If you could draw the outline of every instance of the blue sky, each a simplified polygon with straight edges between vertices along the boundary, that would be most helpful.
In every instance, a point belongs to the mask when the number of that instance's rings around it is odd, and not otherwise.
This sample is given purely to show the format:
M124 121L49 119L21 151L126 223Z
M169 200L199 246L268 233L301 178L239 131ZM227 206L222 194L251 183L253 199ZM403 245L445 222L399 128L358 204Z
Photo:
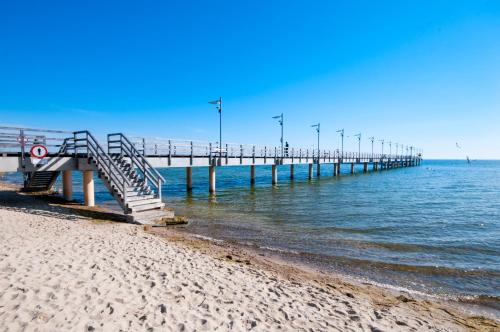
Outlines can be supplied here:
M362 150L369 150L368 136L421 147L428 158L463 158L463 153L454 146L457 141L472 158L500 158L500 1L210 1L1 1L0 6L0 123L58 129L89 129L98 134L121 131L134 135L216 141L218 134L218 114L208 101L222 96L224 101L223 141L262 144L279 144L279 127L271 117L282 112L285 116L285 139L293 146L313 146L316 134L310 124L322 122L322 148L340 146L337 129L346 129L346 150L356 150L355 133L362 132Z

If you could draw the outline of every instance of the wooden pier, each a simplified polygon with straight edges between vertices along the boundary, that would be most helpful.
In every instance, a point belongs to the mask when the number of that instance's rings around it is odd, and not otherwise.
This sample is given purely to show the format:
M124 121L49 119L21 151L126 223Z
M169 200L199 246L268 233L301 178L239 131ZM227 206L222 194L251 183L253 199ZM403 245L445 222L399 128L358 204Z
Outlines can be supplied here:
M216 171L218 167L241 166L249 166L249 184L255 184L255 166L270 166L270 183L274 185L278 184L278 165L289 165L289 179L295 179L295 165L308 165L308 178L312 179L314 167L316 176L321 176L321 166L327 164L333 165L333 176L339 176L343 167L347 167L353 175L357 165L362 165L362 172L386 170L404 167L418 166L421 162L421 154L384 154L345 152L340 154L338 150L323 150L291 147L282 151L277 147L235 144L227 144L221 147L215 144L195 141L130 138L120 133L108 134L105 140L97 140L89 131L75 131L77 132L6 127L0 127L0 172L23 172L25 180L24 185L26 190L49 190L60 173L62 173L63 195L69 201L72 197L72 171L83 171L83 186L85 205L94 206L94 171L130 218L139 222L157 218L164 205L161 195L161 187L165 181L156 168L186 168L186 189L191 191L193 178L192 167L207 167L209 177L208 190L213 195L216 191ZM34 146L41 145L47 148L47 155L37 159L30 152Z

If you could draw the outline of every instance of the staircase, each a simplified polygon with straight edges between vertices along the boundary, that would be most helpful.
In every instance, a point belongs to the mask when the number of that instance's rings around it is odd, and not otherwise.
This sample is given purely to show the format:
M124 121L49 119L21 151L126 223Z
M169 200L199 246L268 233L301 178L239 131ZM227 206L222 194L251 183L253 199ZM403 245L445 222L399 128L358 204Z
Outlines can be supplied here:
M57 178L60 172L56 171L39 171L35 172L25 173L25 175L23 191L32 192L47 191L51 189Z
M48 191L51 189L60 173L59 171L36 171L34 172L24 173L24 184L23 191L30 192L35 192ZM63 142L59 149L58 155L66 153L69 148L72 148L73 144L73 138L66 138Z
M164 204L161 200L161 186L164 181L163 177L149 163L146 159L122 133L108 135L108 151L105 151L89 131L75 132L75 154L81 151L87 156L88 162L96 168L99 177L122 208L129 221L140 223L150 223L165 217L171 217L173 213L163 210Z

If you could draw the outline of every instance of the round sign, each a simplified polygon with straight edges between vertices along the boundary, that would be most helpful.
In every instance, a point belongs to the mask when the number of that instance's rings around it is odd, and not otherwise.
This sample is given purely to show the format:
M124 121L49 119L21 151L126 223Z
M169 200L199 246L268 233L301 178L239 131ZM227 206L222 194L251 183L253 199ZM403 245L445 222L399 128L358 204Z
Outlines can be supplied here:
M44 146L40 144L36 144L31 147L30 153L32 157L41 159L47 156L48 152L47 148Z

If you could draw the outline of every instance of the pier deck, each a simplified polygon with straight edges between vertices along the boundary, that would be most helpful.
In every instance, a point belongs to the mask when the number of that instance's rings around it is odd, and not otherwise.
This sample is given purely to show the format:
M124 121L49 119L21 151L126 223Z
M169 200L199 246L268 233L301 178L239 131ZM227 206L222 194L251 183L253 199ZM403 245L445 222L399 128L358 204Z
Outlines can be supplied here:
M207 167L209 174L208 191L215 194L216 167L250 166L250 184L255 183L255 166L268 165L271 169L271 184L278 184L277 165L290 165L290 177L294 179L294 165L309 165L308 177L313 177L313 167L316 167L316 176L321 176L321 164L333 164L333 176L338 176L343 165L350 167L350 172L354 173L357 165L363 165L363 172L403 167L418 166L421 161L421 154L381 154L297 148L288 148L282 151L277 147L235 144L227 144L220 147L216 144L195 141L130 138L120 133L109 134L104 140L97 140L89 131L61 131L7 127L0 127L0 172L22 172L25 177L25 188L33 190L49 190L59 173L63 172L63 191L65 198L71 199L72 191L71 171L82 171L84 176L84 190L85 204L90 206L94 205L93 172L96 172L111 193L123 208L125 214L135 215L139 219L138 214L145 215L153 210L161 210L163 206L161 191L164 180L156 168L168 168L181 167L186 169L186 186L189 191L192 187L192 167ZM40 147L48 152L41 158L37 158L35 148Z

